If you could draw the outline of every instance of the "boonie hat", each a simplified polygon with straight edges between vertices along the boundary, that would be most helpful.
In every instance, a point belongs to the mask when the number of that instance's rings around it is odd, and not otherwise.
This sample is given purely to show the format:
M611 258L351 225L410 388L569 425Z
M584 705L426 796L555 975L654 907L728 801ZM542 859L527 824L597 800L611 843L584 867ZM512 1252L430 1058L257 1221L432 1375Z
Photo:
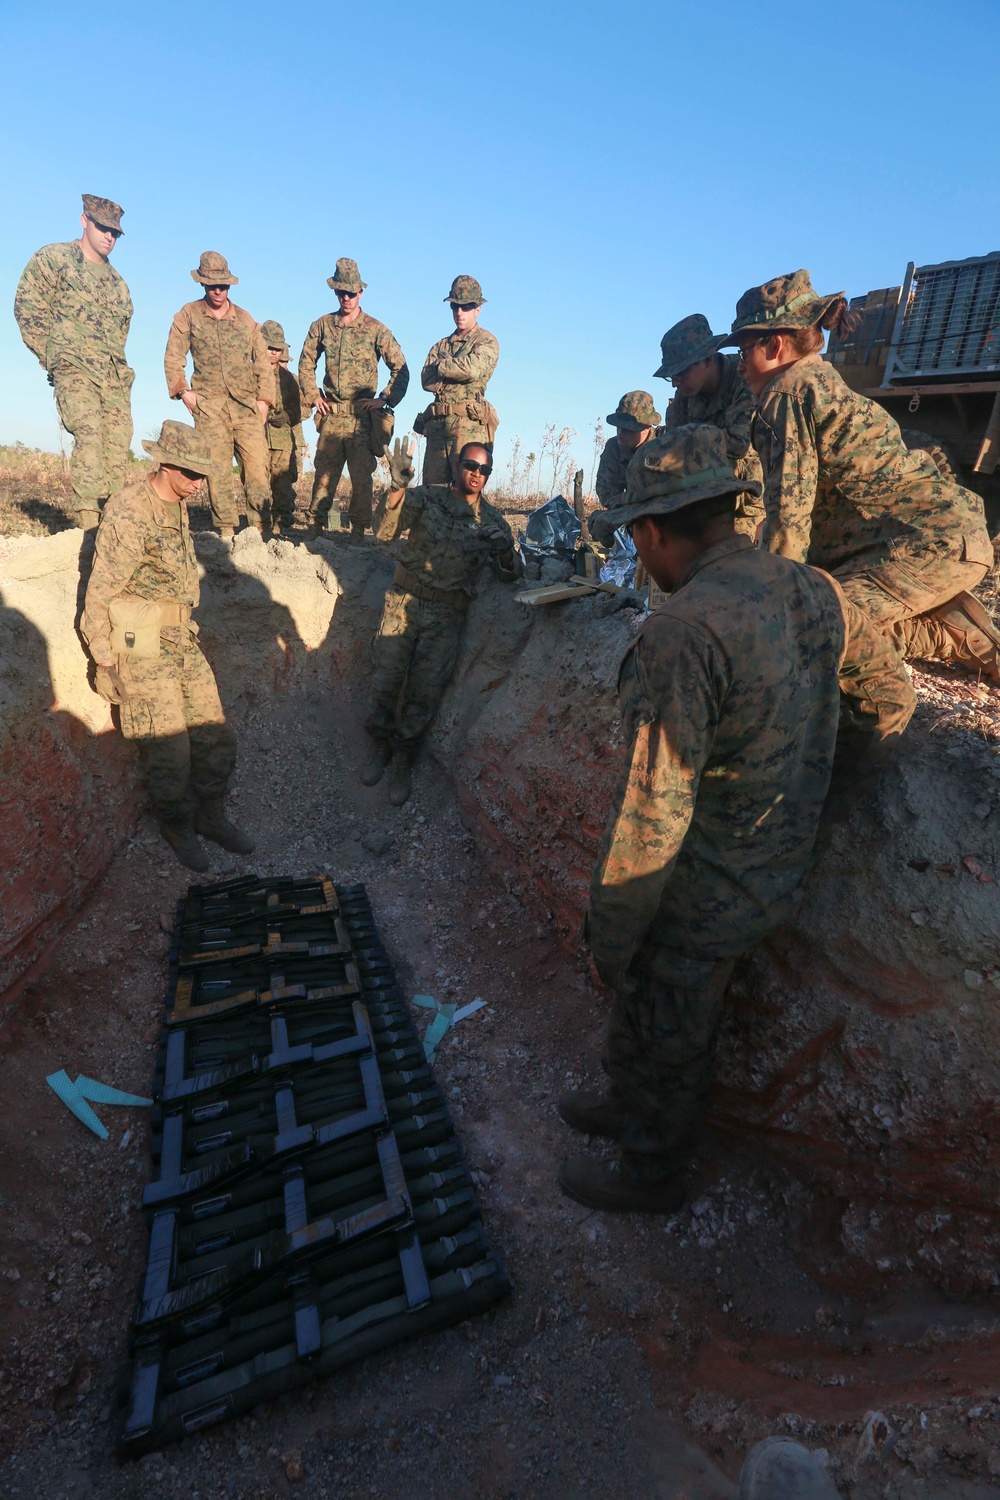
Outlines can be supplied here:
M661 419L653 404L653 397L645 391L631 391L622 396L615 411L607 416L606 421L612 426L632 431L640 431L647 427L658 425Z
M190 272L193 279L200 284L208 286L225 285L236 285L240 279L230 272L226 258L218 252L206 251L201 254L198 269Z
M480 283L474 277L467 275L459 275L454 278L450 291L443 300L450 303L483 305L486 300L483 295Z
M288 355L289 347L286 341L282 326L274 320L268 320L261 325L261 333L268 348L282 349Z
M114 230L119 234L123 233L120 221L124 211L121 206L111 200L90 194L84 193L82 197L83 212L95 223L104 228Z
M368 285L361 278L356 261L347 257L340 257L336 263L335 274L327 279L328 286L335 290L343 290L349 292L362 292Z
M819 324L833 304L846 295L844 291L819 296L812 286L808 270L801 269L776 278L760 287L750 288L739 300L731 332L724 340L724 344L734 344L744 332L770 333L784 329L803 329Z
M174 420L163 421L158 439L152 441L142 440L142 446L150 456L160 464L166 464L193 471L207 478L213 471L209 444L203 435L187 424Z
M680 373L700 360L716 353L726 336L713 334L707 319L699 313L684 318L670 328L661 339L661 364L654 373L655 377L669 378Z
M763 487L758 481L739 478L727 453L725 433L720 429L709 424L688 424L649 440L637 450L628 467L626 500L622 505L592 515L589 519L591 534L601 545L610 546L614 531L644 516L667 515L702 499L717 495L749 492L759 497Z

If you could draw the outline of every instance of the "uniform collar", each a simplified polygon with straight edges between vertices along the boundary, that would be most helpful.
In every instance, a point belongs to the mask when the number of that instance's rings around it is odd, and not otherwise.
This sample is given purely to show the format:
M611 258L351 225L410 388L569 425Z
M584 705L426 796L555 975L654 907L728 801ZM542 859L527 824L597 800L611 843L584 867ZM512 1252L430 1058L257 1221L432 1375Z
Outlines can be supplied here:
M167 503L163 501L148 478L145 482L146 494L151 506L155 523L160 527L166 529L176 529L171 516L167 509ZM183 502L179 502L180 508L180 533L184 533L184 520L186 508Z
M237 305L230 300L229 309L223 318L216 318L205 298L203 297L199 299L198 304L203 314L208 317L211 317L212 321L219 322L225 321L234 316L237 310Z
M677 593L690 582L698 572L715 562L753 547L749 537L741 533L736 533L710 547L698 555L676 586L673 592Z

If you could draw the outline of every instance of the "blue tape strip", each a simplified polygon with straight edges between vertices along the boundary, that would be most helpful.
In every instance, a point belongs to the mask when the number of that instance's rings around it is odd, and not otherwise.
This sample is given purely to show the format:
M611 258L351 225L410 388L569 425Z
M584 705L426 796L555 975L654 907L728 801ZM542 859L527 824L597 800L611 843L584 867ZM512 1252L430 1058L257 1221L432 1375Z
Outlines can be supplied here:
M128 1093L79 1074L74 1083L63 1069L47 1076L46 1081L58 1097L85 1126L101 1139L108 1138L108 1131L86 1101L114 1105L150 1106L153 1100Z

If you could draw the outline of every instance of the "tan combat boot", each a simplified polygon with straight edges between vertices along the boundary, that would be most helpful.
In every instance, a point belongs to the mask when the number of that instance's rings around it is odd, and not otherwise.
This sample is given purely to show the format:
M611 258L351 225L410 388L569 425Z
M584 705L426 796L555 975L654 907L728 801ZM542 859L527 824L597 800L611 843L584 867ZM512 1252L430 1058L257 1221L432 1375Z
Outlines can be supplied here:
M371 736L371 746L366 762L360 773L360 781L366 786L374 786L380 781L392 757L392 750L390 744L385 739L377 739Z
M234 825L225 815L223 799L219 798L201 803L194 818L194 831L230 852L247 856L253 852L255 845L253 840Z
M412 788L411 775L411 766L412 756L410 751L403 749L396 749L392 755L389 784L389 802L395 806L403 806L410 796Z
M210 862L197 837L191 822L187 820L165 820L160 822L160 831L173 850L179 862L186 868L201 873L207 872L210 868Z
M973 669L978 669L994 683L1000 683L1000 633L985 608L968 591L962 591L944 605L930 612L930 617L942 627L946 639L938 659L953 660Z

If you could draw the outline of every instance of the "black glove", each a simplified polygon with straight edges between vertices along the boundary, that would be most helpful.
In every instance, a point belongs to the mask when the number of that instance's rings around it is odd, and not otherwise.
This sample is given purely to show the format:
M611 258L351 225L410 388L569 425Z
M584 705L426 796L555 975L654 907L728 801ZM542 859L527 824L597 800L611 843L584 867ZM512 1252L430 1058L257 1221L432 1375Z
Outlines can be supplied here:
M406 443L401 439L396 439L393 444L391 452L386 455L389 468L392 490L406 489L414 477L415 472L411 454L408 450Z

